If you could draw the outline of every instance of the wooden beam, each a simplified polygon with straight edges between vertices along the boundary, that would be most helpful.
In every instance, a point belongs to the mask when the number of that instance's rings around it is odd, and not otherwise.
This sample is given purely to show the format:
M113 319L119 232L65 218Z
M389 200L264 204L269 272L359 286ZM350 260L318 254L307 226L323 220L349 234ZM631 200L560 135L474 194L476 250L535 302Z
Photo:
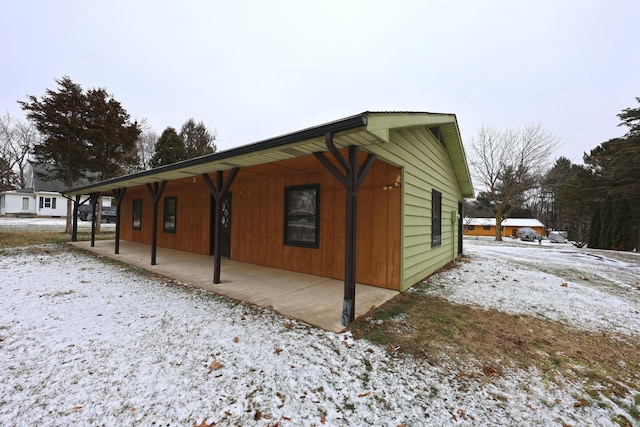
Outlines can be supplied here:
M78 211L80 204L81 195L76 195L74 199L74 203L72 228L72 232L71 241L73 242L77 242L78 220Z
M91 241L90 246L93 247L95 246L96 216L96 209L98 201L99 195L99 193L91 193L90 198L90 200L92 208L92 213L91 236Z
M121 209L121 205L123 200L126 193L126 187L115 189L114 188L113 193L116 200L116 208L117 206L116 215L116 220L115 241L115 249L114 253L119 255L120 237Z
M222 201L228 192L232 183L239 172L239 168L237 167L232 169L227 177L223 182L223 171L216 171L216 184L213 183L209 174L205 173L201 175L206 184L209 189L211 194L215 201L215 212L214 219L215 223L214 232L214 274L213 283L218 285L221 281L221 265L220 242L220 231L222 219Z
M336 179L343 187L346 193L345 208L345 257L344 280L344 293L342 317L342 326L349 326L355 319L356 254L357 228L357 210L358 190L372 166L376 158L375 154L369 154L360 168L358 162L358 147L351 145L348 149L348 161L333 144L333 135L329 132L325 137L326 146L340 166L344 169L344 174L321 152L312 153L318 160Z
M151 265L156 265L157 243L158 214L158 204L167 183L167 181L161 181L160 183L156 182L150 184L146 184L146 187L152 198L153 203L152 214L152 230L151 253Z

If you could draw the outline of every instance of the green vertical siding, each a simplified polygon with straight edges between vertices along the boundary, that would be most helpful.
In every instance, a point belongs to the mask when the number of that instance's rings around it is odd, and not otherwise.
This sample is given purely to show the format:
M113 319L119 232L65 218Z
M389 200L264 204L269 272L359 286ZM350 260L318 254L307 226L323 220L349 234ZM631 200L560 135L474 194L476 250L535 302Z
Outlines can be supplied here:
M457 253L457 223L451 223L452 210L457 213L458 201L462 199L462 193L449 155L445 147L424 127L418 127L399 130L391 130L390 135L390 142L368 146L367 149L387 161L403 168L402 197L403 203L402 210L401 273L401 290L405 290L453 260ZM434 189L442 193L442 244L437 247L431 248L431 196Z

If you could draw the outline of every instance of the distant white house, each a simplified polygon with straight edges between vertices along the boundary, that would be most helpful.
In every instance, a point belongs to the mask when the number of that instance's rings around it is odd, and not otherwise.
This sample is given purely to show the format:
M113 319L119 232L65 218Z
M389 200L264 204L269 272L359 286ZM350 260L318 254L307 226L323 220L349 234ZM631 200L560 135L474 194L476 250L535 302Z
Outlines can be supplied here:
M502 237L509 237L514 235L518 228L529 227L536 231L537 235L545 236L545 227L539 220L530 218L508 218L502 221ZM464 218L464 235L483 236L495 236L496 221L495 218Z
M66 199L62 197L61 192L47 191L38 191L32 188L25 189L0 192L0 215L19 216L35 216L58 217L66 217L67 211L67 206Z
M67 199L62 196L62 191L67 190L67 186L58 180L44 180L38 172L42 173L47 171L43 168L32 164L27 177L27 188L0 192L0 215L15 216L67 217ZM111 198L103 198L103 206L110 206ZM83 181L85 185L89 182Z

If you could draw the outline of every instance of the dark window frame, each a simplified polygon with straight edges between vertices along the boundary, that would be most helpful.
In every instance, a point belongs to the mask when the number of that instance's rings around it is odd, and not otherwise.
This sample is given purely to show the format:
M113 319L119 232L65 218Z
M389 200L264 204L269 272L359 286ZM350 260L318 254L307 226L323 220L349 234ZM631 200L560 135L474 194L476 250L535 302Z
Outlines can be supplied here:
M320 184L311 184L305 185L289 186L285 187L284 207L284 221L283 238L285 246L290 246L310 248L319 248L320 223ZM289 202L295 192L315 190L315 215L295 214L289 214ZM290 229L289 222L292 220L299 220L305 218L313 218L313 224L315 225L314 240L304 239L297 239L289 234Z
M467 225L467 230L471 231L475 230L475 225Z
M177 227L177 196L164 197L163 208L163 232L166 233L175 234ZM172 212L168 208L171 202L173 203L173 212ZM171 213L173 213L173 220L171 218Z
M431 205L432 209L431 246L433 247L442 246L442 193L436 190L432 190L432 201Z
M491 230L491 226L489 226L485 225L484 227L483 225L483 230L487 231Z
M142 230L142 199L134 199L132 202L132 230Z

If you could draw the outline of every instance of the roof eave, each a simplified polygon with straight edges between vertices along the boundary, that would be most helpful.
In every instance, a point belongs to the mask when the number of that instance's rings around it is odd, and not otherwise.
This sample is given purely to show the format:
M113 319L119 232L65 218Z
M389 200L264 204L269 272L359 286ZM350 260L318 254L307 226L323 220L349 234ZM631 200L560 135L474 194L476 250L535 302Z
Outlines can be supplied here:
M223 151L179 162L137 173L118 177L81 187L72 188L62 194L66 195L85 194L91 193L93 189L111 186L118 183L165 173L213 162L241 156L261 151L273 149L305 140L321 137L328 133L336 133L356 129L367 125L367 113L360 114L306 129Z

